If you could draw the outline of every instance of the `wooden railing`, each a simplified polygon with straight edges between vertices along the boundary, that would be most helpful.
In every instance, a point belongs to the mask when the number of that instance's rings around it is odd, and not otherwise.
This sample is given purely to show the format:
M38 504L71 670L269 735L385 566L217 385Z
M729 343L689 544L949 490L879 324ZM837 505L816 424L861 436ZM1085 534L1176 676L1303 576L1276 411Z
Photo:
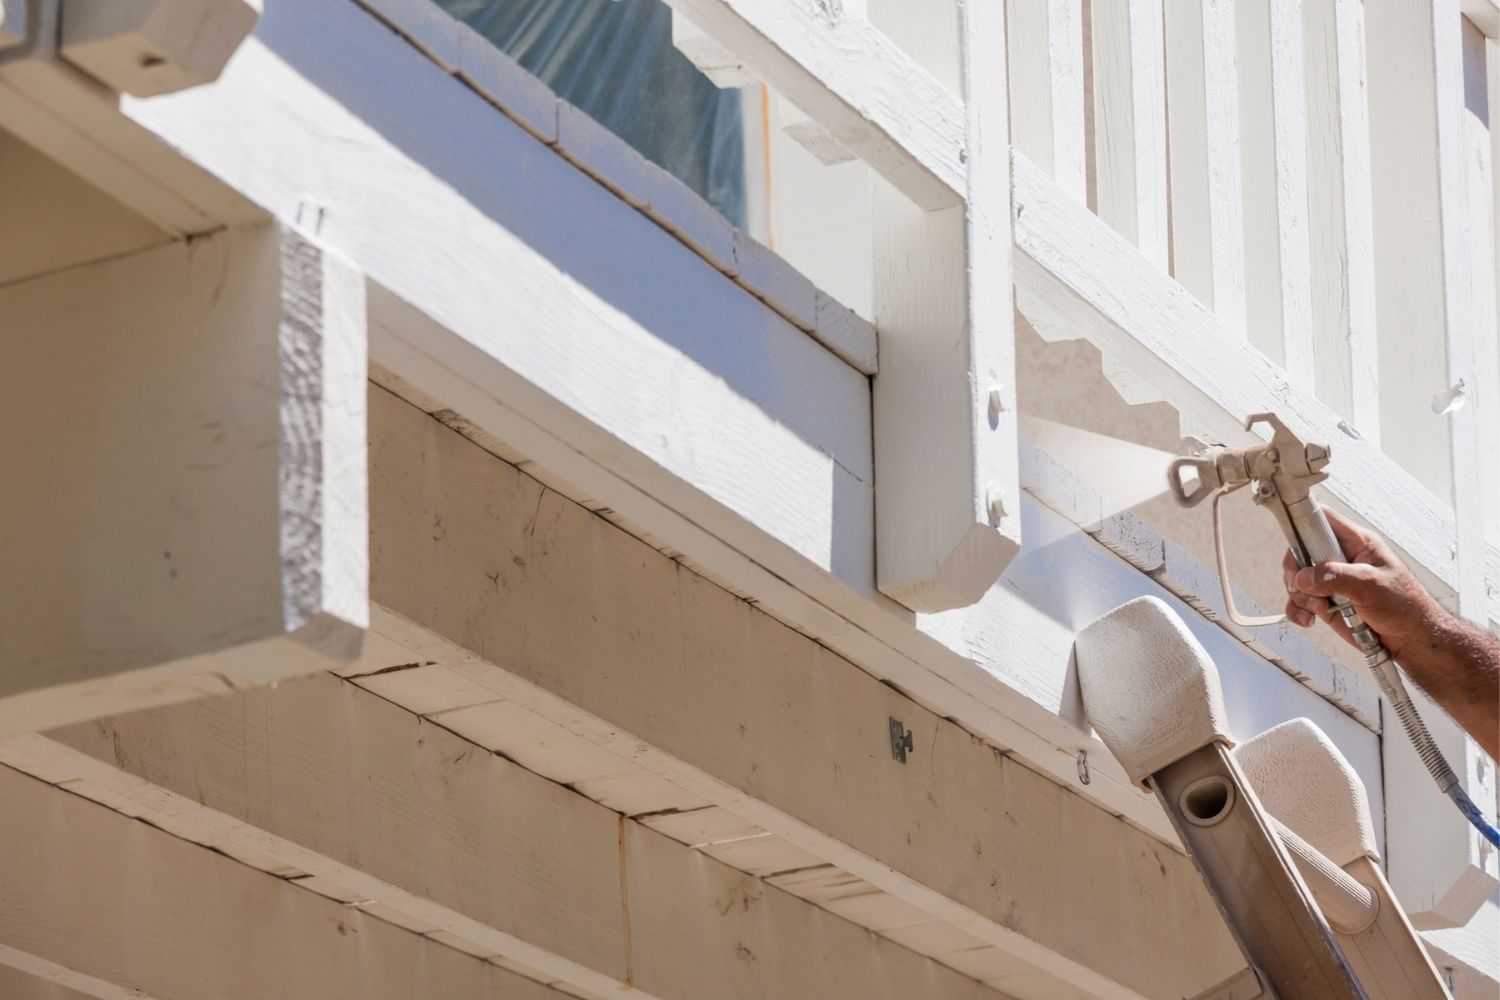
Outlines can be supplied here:
M1181 399L1198 391L1237 414L1243 405L1296 410L1336 447L1337 495L1413 555L1471 618L1500 620L1485 564L1500 532L1500 376L1495 319L1495 136L1488 124L1491 98L1500 99L1492 5L1445 0L1369 4L1348 0L1009 0L1008 32L1013 140L1017 153L1062 194L1087 208L1211 311L1216 321L1154 351L1178 377L1160 379L1159 393L1184 411L1185 432L1212 432ZM1221 366L1197 363L1190 354L1225 350L1210 331L1251 346L1264 366L1175 387L1173 383ZM1026 175L1026 164L1017 167L1018 247L1028 241ZM1042 308L1017 275L1021 309ZM1079 335L1053 315L1052 336ZM1106 363L1110 370L1131 371L1140 365Z

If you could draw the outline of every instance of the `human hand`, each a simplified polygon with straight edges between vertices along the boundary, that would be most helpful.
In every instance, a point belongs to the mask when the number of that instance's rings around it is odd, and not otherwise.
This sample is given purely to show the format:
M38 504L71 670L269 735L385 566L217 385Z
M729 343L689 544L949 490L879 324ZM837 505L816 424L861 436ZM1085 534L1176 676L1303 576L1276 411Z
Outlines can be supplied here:
M1302 627L1310 627L1315 618L1323 620L1352 645L1358 646L1329 598L1335 595L1346 597L1364 621L1378 634L1393 657L1399 659L1409 644L1431 634L1440 607L1381 539L1349 523L1326 506L1323 510L1348 561L1300 568L1289 551L1283 559L1284 579L1289 594L1285 612L1289 620Z

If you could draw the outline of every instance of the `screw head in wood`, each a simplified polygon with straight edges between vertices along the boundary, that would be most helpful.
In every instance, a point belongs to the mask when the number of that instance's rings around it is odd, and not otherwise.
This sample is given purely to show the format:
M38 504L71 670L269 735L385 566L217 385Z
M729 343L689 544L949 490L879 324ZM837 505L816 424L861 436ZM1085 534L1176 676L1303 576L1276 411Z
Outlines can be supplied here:
M987 491L986 504L989 520L993 527L998 527L1006 515L1005 498L1003 489L996 484L991 484Z

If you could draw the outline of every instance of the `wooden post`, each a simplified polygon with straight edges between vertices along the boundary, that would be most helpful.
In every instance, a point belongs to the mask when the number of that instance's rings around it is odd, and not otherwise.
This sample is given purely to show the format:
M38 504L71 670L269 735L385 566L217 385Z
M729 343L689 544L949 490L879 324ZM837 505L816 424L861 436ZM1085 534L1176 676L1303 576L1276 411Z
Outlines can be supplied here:
M1010 165L1003 10L993 3L966 3L958 7L960 51L955 52L943 25L953 23L932 8L872 4L872 17L939 78L959 79L966 98L967 129L965 205L928 212L886 185L877 185L874 202L875 320L881 336L881 370L874 383L877 537L877 584L883 592L916 611L932 612L973 604L989 589L1020 546L1011 254Z
M29 623L0 635L0 733L22 732L256 684L324 668L356 656L368 613L365 461L365 329L363 277L294 232L272 227L167 245L22 281L0 290L11 360L0 393L0 462L23 487L6 491L4 521L9 527L0 591L11 619Z

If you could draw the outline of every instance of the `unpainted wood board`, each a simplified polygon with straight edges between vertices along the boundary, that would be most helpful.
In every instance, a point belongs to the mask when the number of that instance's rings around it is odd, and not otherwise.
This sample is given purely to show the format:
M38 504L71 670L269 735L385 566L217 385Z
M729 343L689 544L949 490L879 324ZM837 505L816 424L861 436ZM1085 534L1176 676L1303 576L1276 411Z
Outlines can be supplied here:
M1222 929L1203 919L1201 888L1182 857L1022 767L1002 765L993 750L828 651L489 456L408 406L376 404L374 581L382 622L399 618L468 649L496 666L457 668L518 677L505 695L663 773L686 788L847 869L911 901L988 922L990 936L1038 956L1054 951L1075 977L1092 968L1149 996L1160 977L1196 975L1151 956L1169 940L1201 936L1204 956L1216 955ZM916 733L916 751L905 767L890 759L889 719L895 717ZM1086 912L1056 904L1086 881L1097 904ZM1007 827L1005 812L1038 816L1036 827ZM448 529L440 540L419 529L437 514ZM1136 850L1129 875L1114 850ZM420 466L430 472L418 482L403 471ZM1099 920L1098 934L1081 926Z
M7 888L0 906L0 945L121 988L117 995L166 1000L231 996L239 1000L387 1000L417 996L456 996L518 1000L545 1000L561 994L240 863L7 768L0 768L0 822L8 848L0 865L0 880Z
M378 903L437 926L429 931L474 954L505 956L586 991L676 999L712 994L677 974L679 959L655 955L660 948L691 959L697 975L736 996L880 996L880 976L938 982L938 994L987 1000L988 990L771 887L457 737L349 683L326 674L281 684L276 689L90 723L6 747L10 760L21 763L52 752L52 767L78 771L69 788L121 804L182 835L249 839L318 879L306 891ZM779 917L753 920L761 955L773 955L799 988L758 995L767 972L727 949L722 961L683 941L731 941L744 934L714 917L749 885ZM868 964L859 977L846 971Z

